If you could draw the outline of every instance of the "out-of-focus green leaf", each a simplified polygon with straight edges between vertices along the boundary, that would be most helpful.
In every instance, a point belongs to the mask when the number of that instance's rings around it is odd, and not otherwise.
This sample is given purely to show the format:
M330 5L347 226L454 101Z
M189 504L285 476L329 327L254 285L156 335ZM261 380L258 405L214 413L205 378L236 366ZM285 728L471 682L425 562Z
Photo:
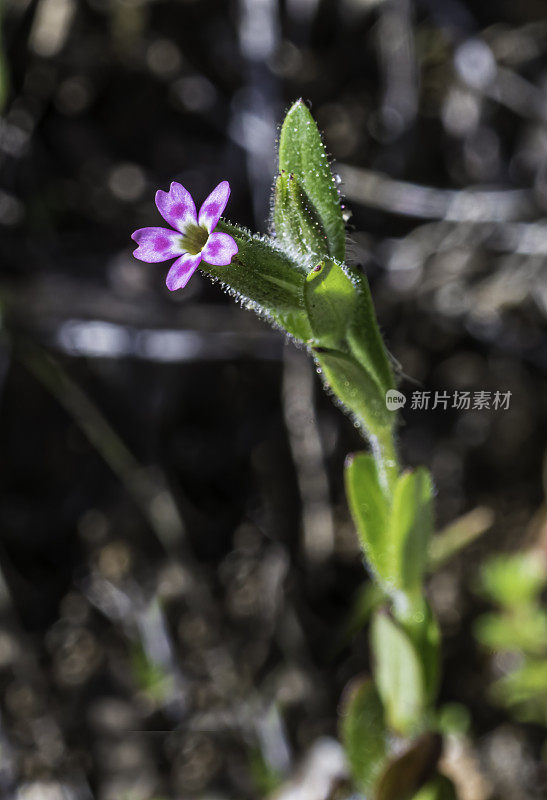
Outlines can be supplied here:
M341 705L340 734L346 752L351 773L356 786L360 791L367 793L372 787L386 759L386 733L383 708L378 694L371 679L355 680L346 690Z
M279 788L283 780L283 776L269 765L259 749L252 749L249 753L249 762L250 772L258 795L262 797L269 795Z
M328 257L329 251L326 232L318 215L297 178L291 173L284 172L277 176L274 200L274 221L276 240L293 257L311 268L322 258Z
M134 678L140 690L156 702L160 703L164 701L172 691L172 679L164 670L160 665L151 661L140 644L136 644L132 649L131 656L131 666Z
M464 548L473 542L490 528L494 520L494 515L492 509L483 506L479 506L459 518L440 531L431 539L429 548L428 571L433 573Z
M420 594L423 576L426 568L429 543L433 528L432 495L433 491L429 472L422 467L412 472L408 471L401 475L395 486L391 515L389 539L392 543L391 551L395 560L392 569L394 580L399 588L409 594Z
M441 737L433 733L426 733L414 741L408 749L388 764L384 772L379 779L374 800L409 800L428 782L435 771L442 747Z
M435 699L438 690L440 633L437 622L426 599L422 595L411 598L403 597L403 603L407 598L412 603L402 611L395 603L395 616L414 646L416 653L421 665L426 700L430 703Z
M374 616L371 629L371 640L375 666L376 683L385 709L387 721L394 729L402 734L407 735L420 726L427 703L422 665L413 643L403 629L383 611L378 611Z
M496 651L515 651L522 650L528 653L540 655L547 652L547 611L532 607L515 613L491 613L480 615L475 624L475 636L486 647Z
M330 259L324 259L308 274L304 290L304 298L315 345L333 349L341 349L345 347L345 339L348 320L352 317L356 300L356 293L353 285L339 265ZM375 377L369 372L370 378Z
M543 556L538 552L528 552L509 555L501 555L491 559L481 568L480 589L486 597L503 607L511 607L528 604L537 598L547 585L547 565Z
M535 722L542 725L547 725L547 657L538 658L528 658L523 665L508 674L494 683L491 689L492 700L497 703L511 708L513 713L522 722Z
M424 677L426 696L430 703L434 701L438 691L440 666L440 645L441 637L437 620L432 612L428 602L424 600L424 621L419 623L420 634L417 638L419 645L419 651L424 673Z
M495 652L513 653L514 663L505 676L494 683L490 692L493 702L508 708L517 720L547 725L547 613L542 606L541 593L547 585L547 567L542 550L498 556L490 559L481 569L479 589L485 596L500 607L497 611L481 615L475 625L475 635L484 646Z
M457 795L453 782L444 776L438 775L428 782L411 800L457 800Z
M310 112L302 101L298 100L293 105L286 116L281 129L279 144L279 172L291 173L295 175L315 209L327 234L330 255L340 261L345 261L345 228L338 191L329 164L327 155L316 124Z
M372 455L365 453L357 453L347 458L345 472L346 490L351 512L354 520L361 545L369 563L373 569L381 579L386 573L386 567L388 559L386 536L389 514L389 503L379 481L376 463Z

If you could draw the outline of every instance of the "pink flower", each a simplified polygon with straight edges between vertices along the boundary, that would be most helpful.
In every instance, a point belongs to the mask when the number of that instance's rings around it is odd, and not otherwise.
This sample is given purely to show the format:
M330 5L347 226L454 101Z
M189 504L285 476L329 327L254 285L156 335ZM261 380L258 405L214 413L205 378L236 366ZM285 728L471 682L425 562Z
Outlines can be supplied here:
M164 261L177 257L169 270L166 280L167 287L172 291L184 287L202 260L212 265L221 266L228 265L238 250L236 242L230 235L220 232L212 233L226 206L230 193L230 186L226 180L217 185L202 205L198 215L192 196L180 183L172 182L168 193L158 189L155 199L156 205L161 215L175 230L158 227L149 227L136 230L131 237L139 244L133 255L140 260L151 263Z

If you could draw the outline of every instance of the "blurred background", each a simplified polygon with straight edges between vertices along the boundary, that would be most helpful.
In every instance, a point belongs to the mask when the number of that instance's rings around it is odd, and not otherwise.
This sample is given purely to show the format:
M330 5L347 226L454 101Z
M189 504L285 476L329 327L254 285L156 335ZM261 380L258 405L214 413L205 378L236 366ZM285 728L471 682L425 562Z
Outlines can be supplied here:
M541 601L547 580L544 452L547 417L547 11L544 0L104 0L4 0L1 6L0 99L0 224L2 336L0 343L0 795L19 800L146 800L172 798L344 797L344 762L336 738L338 700L348 679L369 669L366 628L369 594L341 483L344 456L363 445L354 427L324 395L308 357L197 274L185 290L171 295L164 285L166 266L135 262L129 235L137 227L162 224L152 198L177 179L201 202L218 181L231 181L230 220L267 232L277 130L286 109L299 96L308 102L325 137L347 208L350 259L366 269L389 350L401 365L401 391L511 391L508 410L404 410L399 442L405 463L429 465L436 481L438 529L450 527L428 590L444 636L444 676L440 700L450 735L443 763L465 800L537 800L546 792L547 621ZM452 559L450 541L471 544Z

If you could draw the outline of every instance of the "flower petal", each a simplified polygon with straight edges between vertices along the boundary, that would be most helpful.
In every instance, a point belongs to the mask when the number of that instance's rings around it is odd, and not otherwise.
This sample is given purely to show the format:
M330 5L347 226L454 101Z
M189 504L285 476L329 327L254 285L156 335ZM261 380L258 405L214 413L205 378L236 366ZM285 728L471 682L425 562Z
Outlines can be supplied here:
M188 224L192 224L197 225L197 216L195 204L191 195L182 185L176 182L172 182L168 193L159 189L156 193L155 201L158 209L165 220L177 230L184 233Z
M206 199L200 208L198 221L200 225L204 225L210 233L217 224L227 204L230 193L230 184L226 181L221 181L215 188Z
M201 252L202 259L212 265L222 266L230 264L233 257L238 251L238 247L233 237L225 233L217 232L210 235L207 242Z
M137 242L139 247L132 253L137 259L151 263L164 261L179 255L185 251L182 245L182 238L181 234L168 229L157 227L148 227L137 230L132 234L132 238Z
M175 261L172 265L166 279L166 284L169 290L173 291L185 287L198 266L202 258L201 253L194 255L186 253Z

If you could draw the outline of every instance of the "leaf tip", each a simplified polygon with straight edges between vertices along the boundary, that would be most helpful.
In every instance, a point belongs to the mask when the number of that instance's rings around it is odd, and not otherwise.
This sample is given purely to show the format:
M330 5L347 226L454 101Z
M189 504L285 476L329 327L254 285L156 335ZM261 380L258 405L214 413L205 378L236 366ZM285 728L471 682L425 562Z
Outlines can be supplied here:
M289 114L290 113L300 107L306 107L304 101L302 97L299 97L294 101L289 110Z
M355 457L355 453L348 453L346 457L344 463L344 468L346 469L350 468L354 461Z

